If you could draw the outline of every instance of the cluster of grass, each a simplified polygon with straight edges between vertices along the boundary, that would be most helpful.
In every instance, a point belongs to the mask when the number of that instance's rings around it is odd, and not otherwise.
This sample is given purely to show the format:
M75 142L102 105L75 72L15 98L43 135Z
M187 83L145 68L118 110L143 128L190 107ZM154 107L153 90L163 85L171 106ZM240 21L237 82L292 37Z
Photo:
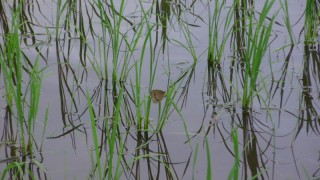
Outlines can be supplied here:
M272 29L277 13L274 14L268 24L266 24L269 13L272 8L275 1L271 0L272 1L265 1L264 5L261 11L256 23L254 17L255 13L255 9L251 9L246 13L248 14L246 18L247 24L246 30L248 35L245 37L246 43L244 59L245 62L243 92L242 101L243 107L248 108L252 105L252 101L254 96L258 94L256 90L257 90L257 84L258 78L260 74L260 69L261 63L264 58L265 52L267 51L269 44L269 40L271 35Z
M275 12L271 12L274 6L274 0L265 1L260 12L258 14L253 2L239 1L234 1L233 8L229 10L224 21L222 22L222 26L225 30L224 33L219 33L219 20L221 12L221 9L223 9L225 1L215 1L215 9L213 15L210 15L209 32L208 65L215 63L221 64L221 58L225 52L225 45L231 33L235 35L235 45L231 45L234 52L238 52L239 61L242 67L241 71L242 75L242 95L239 93L240 89L236 87L236 92L243 97L241 97L243 112L246 114L248 110L252 108L253 99L260 94L258 85L261 77L261 63L266 59L265 55L269 47L270 39L273 30L273 26L279 10ZM234 147L234 156L235 162L230 172L228 179L238 179L239 177L240 158L239 153L238 131L231 129L231 137ZM290 22L288 15L288 6L285 1L282 5L285 17L286 26L290 36L290 40L292 44L295 42L291 31ZM247 139L244 143L249 143L242 146L244 155L253 148L254 149L256 145ZM262 176L262 172L250 168L252 171L252 178ZM249 131L246 126L241 128L245 131ZM241 121L248 121L245 116ZM251 167L252 162L248 160L249 166ZM209 172L206 177L212 177ZM218 40L222 39L219 46ZM208 162L208 169L211 165ZM247 166L248 164L244 163L243 166ZM207 155L209 160L210 154ZM247 154L242 157L246 158ZM245 158L243 161L248 162ZM242 132L245 134L250 132ZM249 144L252 144L252 148ZM207 152L209 151L207 147Z
M42 70L39 66L40 53L36 58L31 65L23 55L20 39L21 39L20 29L24 22L20 19L23 6L23 1L19 1L11 11L11 23L8 27L7 31L3 36L4 43L1 47L0 58L1 69L5 90L5 97L7 105L6 110L6 116L5 121L12 126L16 123L16 130L12 131L5 135L12 146L10 147L13 160L9 161L2 173L2 179L9 178L20 179L27 177L35 178L32 167L35 164L40 170L45 171L41 163L34 157L35 151L38 151L39 145L35 140L35 127L37 120L42 84L43 74ZM46 128L46 124L48 117L48 113L46 113L42 135L43 136ZM10 122L8 121L14 121L16 119L18 123ZM43 139L42 137L40 149L42 146ZM6 127L10 129L15 127Z
M111 80L112 102L111 104L112 114L103 114L103 118L96 114L88 91L87 95L87 99L89 107L93 140L93 147L95 156L94 165L90 176L102 178L119 178L127 168L121 166L124 144L120 129L121 123L130 123L135 124L138 131L161 131L163 128L173 107L175 110L179 111L178 107L172 100L176 90L175 83L172 83L166 94L167 98L163 110L159 111L159 117L157 126L154 130L150 128L150 121L151 97L147 94L143 93L142 84L142 80L145 75L146 64L150 65L148 70L149 74L149 91L152 90L157 69L157 64L158 60L155 58L152 35L153 30L157 25L150 22L149 18L153 6L145 9L140 1L141 13L141 18L139 23L131 30L134 31L133 37L125 35L131 33L122 30L125 5L127 1L121 1L117 6L113 0L108 5L101 1L98 1L93 4L99 13L101 29L101 37L99 34L99 43L100 61L95 58L91 61L91 64L99 64L94 66L94 70L101 79L105 81L105 85L109 87L109 72L111 69ZM101 150L102 146L99 142L99 137L104 138L105 135L108 148L108 156L105 161L101 161L102 152ZM105 123L104 130L106 134L102 135L97 130L97 120L102 118L104 122L109 122L109 117L111 117L111 124ZM130 113L125 107L129 104L124 100L128 95L133 102L128 103L135 107L131 109L134 114L133 119L128 120ZM134 159L132 163L137 162L141 159L150 156L146 155ZM145 57L146 51L149 51L150 60L147 61ZM124 82L130 82L131 86L128 91ZM105 93L104 101L110 101L107 93ZM142 44L141 49L137 52L138 43ZM108 67L110 63L110 59L112 59L112 67ZM106 109L104 112L109 113ZM120 148L116 149L119 144ZM107 10L111 10L110 14Z
M94 144L93 149L95 149L95 166L92 177L98 177L93 174L97 173L99 178L111 178L120 177L126 168L120 166L121 162L124 145L119 127L121 122L125 123L132 122L135 124L138 131L153 132L161 132L165 125L172 111L176 110L183 121L183 117L177 105L173 100L177 95L177 91L181 84L183 77L171 83L168 88L166 94L166 98L163 109L160 103L159 108L158 121L156 127L150 126L150 112L152 104L150 95L143 92L142 79L146 78L145 68L149 68L148 72L149 92L153 89L154 81L157 72L158 60L155 56L152 33L159 24L153 24L150 20L150 13L154 7L153 6L145 8L140 1L141 15L140 21L135 27L133 37L126 36L126 32L121 31L123 12L125 8L125 1L121 1L119 8L111 1L111 19L106 13L105 4L99 1L95 4L100 13L99 16L101 20L102 34L101 38L103 42L109 41L110 45L103 43L101 52L103 57L105 76L102 78L108 81L108 70L112 69L112 94L114 98L112 103L113 111L112 115L104 114L105 117L112 117L111 128L107 122L105 126L109 155L105 162L100 162L101 152L97 150L102 147L98 142L99 135L96 130L96 121L99 117L94 112L89 93L87 96L91 118L91 124L93 131ZM129 118L129 113L123 107L127 106L124 97L130 96L133 105L134 119L129 120L124 118ZM150 158L148 154L137 158L130 163L138 162L143 158ZM128 82L132 85L128 90L122 82ZM117 151L117 155L115 158L115 148L117 144L121 146ZM112 60L112 67L108 67L108 61L111 56ZM142 43L142 47L137 52L137 45ZM145 56L148 50L150 59L148 61ZM96 74L103 70L95 70ZM187 126L184 122L185 129L187 133ZM190 48L194 54L196 60L194 49ZM137 149L144 148L147 144ZM108 121L108 119L104 117L104 121ZM123 57L120 62L120 56ZM132 77L128 75L133 73ZM118 160L115 163L114 159ZM168 167L164 164L167 170Z
M208 2L208 16L209 20L208 29L209 34L208 35L209 39L208 52L208 64L218 64L220 63L225 51L225 46L226 46L233 29L231 25L233 14L233 8L230 8L226 15L222 14L226 8L225 6L226 2L225 0L218 0L214 2L214 6L213 2ZM211 6L215 7L212 14ZM221 19L221 15L223 15L223 19Z
M319 9L318 11L319 6L318 3L311 0L307 0L306 2L305 19L305 24L304 28L305 34L305 45L314 44L317 42L317 38L318 28L320 23L319 18Z
M149 6L138 1L140 21L133 25L126 17L126 5L129 1L107 1L97 0L85 5L92 7L94 15L99 18L100 30L95 30L89 17L88 32L85 27L82 2L57 0L55 29L57 58L59 76L64 70L65 65L68 73L72 68L68 59L59 52L61 45L59 39L65 36L64 31L68 34L67 38L72 39L71 31L76 32L80 42L79 54L81 67L86 71L92 68L100 82L104 82L102 111L96 109L93 99L94 94L89 89L83 92L86 100L92 136L92 168L89 173L91 179L121 179L126 170L132 173L134 164L139 165L139 161L143 159L155 159L158 163L163 165L168 173L167 177L175 177L173 167L167 164L165 155L154 154L146 150L150 141L140 142L135 151L141 151L148 152L142 155L138 154L128 164L124 157L126 146L126 137L121 130L123 126L134 127L138 134L145 133L159 133L164 129L173 111L181 118L190 147L191 146L187 124L184 120L183 113L176 100L183 83L186 82L184 89L187 89L194 74L199 57L193 41L194 38L187 18L182 20L183 15L179 14L182 36L186 41L186 45L179 39L170 40L168 32L170 13L172 4L167 1L161 1L161 12L156 12L156 18L160 16L160 23L152 21L152 12L154 8L159 9L159 4L153 3ZM270 16L275 0L266 0L258 17L253 5L247 7L247 1L235 0L231 8L226 6L226 0L208 1L208 41L207 56L208 66L222 64L228 41L232 43L230 37L234 34L241 34L240 46L233 51L241 51L243 91L241 100L244 109L251 109L254 98L259 95L258 88L261 64L269 47L269 42L277 12ZM14 154L19 152L22 160L9 162L1 178L11 177L18 178L28 175L33 178L32 170L27 170L26 157L35 153L34 131L38 113L43 76L43 70L40 66L40 53L31 64L25 62L21 47L21 32L20 27L26 23L21 21L21 12L24 2L20 1L12 10L11 26L4 36L5 45L1 49L0 60L8 107L8 113L17 119L17 142L12 142L20 146ZM174 80L169 79L166 91L166 98L164 102L153 106L159 106L157 122L155 128L152 124L151 109L153 105L149 93L156 84L155 80L157 73L160 53L165 53L165 47L168 42L182 46L191 57L194 62ZM310 0L307 1L305 35L307 42L315 42L318 21L313 21L317 14ZM234 149L234 164L227 179L238 179L240 163L238 136L238 131L233 129L230 134ZM281 7L284 13L284 20L290 39L291 44L295 44L290 21L287 1L281 1ZM205 147L207 159L207 179L213 179L211 158L212 154L207 136L205 136ZM154 31L158 31L158 26L162 26L162 45L157 55L156 50L157 39L153 36ZM92 47L88 41L88 33L95 39L99 47ZM193 164L193 177L195 172L198 155L198 146L197 144ZM62 84L68 80L59 77L60 94L63 89ZM41 163L31 158L31 163L43 169ZM42 136L43 138L49 113L46 113ZM142 89L147 78L147 93ZM70 92L71 100L74 101L75 92ZM107 149L106 156L102 153L104 145ZM63 119L65 114L65 107L61 107ZM239 8L242 12L241 19L237 15ZM82 83L75 79L77 88ZM81 125L75 126L69 121L75 130ZM132 26L128 29L124 29L128 24ZM87 60L92 66L87 68ZM70 42L66 49L70 50ZM76 15L79 21L75 23ZM22 82L27 82L26 88ZM64 126L68 123L63 120ZM244 153L247 147L243 146ZM64 102L66 98L60 97ZM252 175L258 176L260 172Z
M318 105L314 101L314 93L318 94L318 90L313 89L313 87L318 86L319 78L319 37L318 32L320 28L320 14L319 12L320 4L316 2L312 1L306 1L305 17L304 30L304 44L303 65L301 81L302 90L299 99L299 121L296 128L296 139L303 129L308 134L312 133L316 134L320 134L319 119L313 117L318 117Z
M222 59L225 54L225 48L228 42L231 42L230 46L233 52L238 52L239 61L242 67L241 71L243 84L242 85L243 89L242 98L241 98L243 107L250 108L253 100L255 96L259 96L259 91L257 87L259 80L261 64L269 47L269 40L273 29L273 25L278 12L279 11L273 12L274 14L269 17L275 1L271 0L264 2L261 12L257 13L253 2L251 2L236 0L231 7L226 8L226 1L214 1L214 11L211 10L211 4L208 5L209 18L208 29L209 34L208 57L208 67L212 67L215 63L217 68L222 63ZM285 20L288 31L290 35L290 39L292 44L294 43L290 25L290 21L288 13L288 6L285 2L282 6L285 16ZM237 66L237 63L232 62L233 66ZM220 18L223 13L225 14L223 19ZM236 92L239 93L240 89L236 88ZM233 37L235 43L232 44ZM232 81L233 77L230 78ZM235 86L231 80L231 82Z

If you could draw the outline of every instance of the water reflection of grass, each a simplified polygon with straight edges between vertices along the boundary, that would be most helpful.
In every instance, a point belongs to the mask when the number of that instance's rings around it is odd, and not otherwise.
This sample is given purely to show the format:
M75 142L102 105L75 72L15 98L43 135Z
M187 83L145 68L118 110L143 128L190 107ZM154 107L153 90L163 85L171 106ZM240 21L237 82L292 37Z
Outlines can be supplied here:
M186 175L196 177L196 169L203 168L202 163L197 162L199 156L206 156L207 179L214 178L214 157L210 131L218 130L221 136L221 117L219 113L231 114L232 124L229 129L223 126L231 142L223 140L225 144L231 143L233 150L228 149L234 161L230 166L228 179L239 179L242 166L245 178L269 177L263 157L265 150L258 141L258 134L252 109L254 98L262 99L260 89L266 89L266 82L259 83L264 78L260 68L270 44L270 39L277 12L269 18L275 1L266 1L260 13L256 13L254 1L234 1L231 7L227 7L224 0L208 2L208 23L208 44L207 48L208 85L204 81L211 104L207 105L205 112L212 107L212 113L209 126L205 127L205 114L198 132L193 137L204 134L204 152L200 152L198 142L192 153L194 139L189 138L189 125L185 118L184 107L187 103L193 79L200 81L195 75L204 50L199 54L195 41L196 37L192 30L196 27L190 19L195 2L188 6L187 2L160 1L148 4L140 0L137 4L137 20L133 23L126 11L126 6L129 1L65 1L57 0L55 28L46 27L47 32L54 29L59 94L61 110L61 123L64 132L49 139L70 136L74 142L78 133L93 137L89 152L92 164L88 172L88 177L102 179L116 179L125 178L143 179L145 175L150 178L179 179L179 165L185 165L182 177ZM32 156L42 150L47 121L51 121L46 110L39 149L35 129L40 107L40 98L44 71L49 61L41 52L42 48L36 44L37 57L30 60L20 46L28 43L25 37L22 42L20 38L30 31L32 40L36 39L36 32L33 32L32 25L23 10L23 0L12 9L12 21L4 21L4 45L1 45L1 71L6 92L5 121L11 123L8 132L9 141L14 145L10 148L13 158L9 157L3 161L8 161L2 177L21 178L25 176L35 177L35 173L30 164L40 169L44 176L46 175L45 164ZM303 82L302 102L299 116L301 120L297 128L297 136L306 123L307 131L319 133L318 122L311 119L318 114L311 96L311 81L309 69L310 60L316 68L319 57L313 49L316 45L316 32L319 22L312 20L317 18L317 11L310 1L307 1L305 32L306 43ZM171 76L173 70L168 66L167 73L166 98L159 104L153 104L149 93L156 85L164 83L156 81L162 62L161 57L172 51L170 45L180 46L191 60L191 64L175 77ZM185 151L192 151L185 162L179 163L171 159L170 152L162 133L174 117L181 120L187 145ZM284 13L284 19L291 43L295 44L290 22L287 0L280 4ZM241 67L238 74L231 68L229 79L225 77L224 56L228 57L228 42L232 53L230 66L236 70L238 61ZM284 87L292 47L282 69L279 86ZM170 37L170 28L178 24L181 31L181 37ZM72 64L74 42L79 43L76 64ZM162 45L158 47L158 32L162 30ZM241 86L236 86L236 78L240 78ZM239 99L243 108L237 108ZM207 20L195 15L193 16L203 21ZM192 172L188 172L190 162L192 166ZM260 103L266 105L267 100L263 99ZM15 119L17 123L16 128L12 124ZM225 107L229 102L232 107ZM93 88L95 81L99 84ZM174 25L175 17L178 23ZM157 11L153 15L154 7ZM40 59L45 59L43 64ZM88 124L90 128L84 126Z

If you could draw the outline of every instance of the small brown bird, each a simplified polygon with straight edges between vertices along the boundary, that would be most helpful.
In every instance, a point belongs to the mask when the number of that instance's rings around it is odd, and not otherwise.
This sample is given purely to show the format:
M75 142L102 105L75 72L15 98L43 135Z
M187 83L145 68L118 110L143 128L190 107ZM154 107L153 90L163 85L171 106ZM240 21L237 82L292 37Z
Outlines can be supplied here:
M166 94L166 92L162 90L154 89L153 91L152 89L150 93L153 103L160 103L165 96Z

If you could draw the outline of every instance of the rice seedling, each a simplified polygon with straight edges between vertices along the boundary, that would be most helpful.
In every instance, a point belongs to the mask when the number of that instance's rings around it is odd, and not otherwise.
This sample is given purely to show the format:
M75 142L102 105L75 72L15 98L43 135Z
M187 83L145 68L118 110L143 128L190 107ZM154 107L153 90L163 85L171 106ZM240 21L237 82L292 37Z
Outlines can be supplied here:
M183 24L183 27L182 32L187 44L185 44L178 40L174 39L173 41L175 42L185 49L192 57L194 65L197 63L198 59L198 58L194 43L193 42L192 33L188 24Z
M255 93L257 85L258 78L260 73L260 66L263 59L266 51L269 45L269 40L274 22L277 12L273 15L269 24L265 24L268 14L273 6L274 0L268 1L265 1L264 5L260 14L260 16L257 22L254 22L254 10L250 10L248 13L248 22L246 42L245 61L245 68L243 97L242 98L243 103L242 103L244 107L248 108L251 106L253 98L256 93Z
M4 51L0 52L2 53L0 58L1 67L3 74L3 78L5 86L6 92L6 99L11 113L16 112L19 126L19 139L21 146L22 150L22 154L25 156L27 154L26 149L25 137L24 120L24 112L22 96L22 58L20 46L19 29L20 22L18 18L21 6L21 3L19 3L16 9L12 13L12 22L9 34L5 36L6 45Z
M95 117L91 101L88 91L87 92L87 96L88 106L90 113L90 119L92 130L92 134L94 145L93 147L95 151L95 153L98 169L98 174L100 179L102 179L102 170L100 160L99 146L98 141L98 137L96 127L95 120L96 122Z
M165 50L166 42L167 38L167 34L168 24L167 24L170 18L170 10L171 12L170 5L170 1L162 0L161 1L160 9L159 13L159 17L162 28L162 51L164 54Z
M1 52L0 53L0 60L1 68L5 90L5 94L8 111L6 119L10 121L14 119L11 117L17 117L17 130L10 133L11 139L14 142L12 155L17 158L8 163L2 176L2 178L6 177L8 170L10 177L21 178L25 176L34 177L33 174L31 164L36 165L41 171L45 171L40 161L36 160L33 156L35 152L34 144L37 144L34 136L38 113L42 84L42 72L44 70L39 68L39 60L41 55L39 52L34 62L30 61L24 57L21 47L20 36L20 28L22 24L20 16L23 1L20 1L15 8L11 10L11 26L4 38L5 43ZM46 125L42 128L44 133ZM13 124L13 121L8 123ZM27 86L24 86L26 82Z
M306 2L305 19L305 24L304 28L305 34L305 44L310 45L308 44L313 44L317 42L317 29L318 29L320 24L319 17L320 17L319 10L318 11L319 6L317 2L311 0L307 0Z
M192 179L194 180L195 178L195 169L197 165L198 154L199 144L197 143L195 151L193 160L192 173Z
M208 140L206 137L205 142L206 147L207 163L207 171L206 178L207 180L211 180L212 178L212 174L211 159L211 154Z
M29 104L28 121L27 119L28 125L28 140L29 152L31 152L32 146L33 137L35 125L37 118L38 111L42 85L42 78L41 71L38 70L39 67L38 66L39 56L38 56L31 72L30 73L30 92L29 96L30 96Z
M280 1L281 7L284 13L283 20L284 18L285 24L285 25L287 29L291 44L293 45L295 42L292 30L292 28L290 20L289 11L288 4L287 0L282 0L284 1Z
M111 179L112 175L113 162L113 158L115 149L116 141L117 129L119 128L117 128L120 121L120 112L121 114L120 108L121 108L123 92L122 89L120 89L119 96L115 105L115 113L113 117L114 117L112 125L112 132L107 132L107 137L109 145L109 149L108 166L108 179ZM119 152L120 154L123 152ZM118 158L120 158L119 156Z
M238 133L237 129L232 129L231 134L231 136L234 148L234 162L233 167L232 167L228 177L229 180L234 180L239 178L239 172L240 158L239 154Z
M233 10L231 7L230 9L225 16L223 20L221 20L221 15L223 15L222 11L226 9L225 5L226 1L224 0L216 0L218 1L214 1L214 7L213 14L212 14L211 5L212 7L211 2L208 2L208 15L209 19L208 30L209 34L208 35L209 39L208 52L208 64L211 64L220 63L224 52L225 52L225 47L228 41L229 36L232 34L232 28L231 24L233 15Z
M11 164L10 162L4 170L3 170L2 174L1 179L6 179L6 176L9 171L13 170L13 174L10 176L15 179L23 178L25 173L24 172L24 163L15 162L11 162ZM32 177L34 176L32 174L28 174Z
M141 100L141 85L142 73L144 65L145 55L145 51L147 50L147 46L148 42L152 41L151 37L151 33L153 26L151 26L147 25L147 34L143 42L143 44L139 60L134 64L135 70L135 85L136 83L135 89L132 88L134 96L134 101L136 108L136 117L137 125L138 129L142 129L142 128L146 130L148 129L149 120L150 108L150 97L147 103L146 111L145 112L146 114L144 118L142 118L142 107L143 103ZM153 60L151 55L150 63L149 84L149 88L153 87L154 75L156 72L156 68L152 67L155 65L152 62ZM143 15L146 19L147 17L147 12L143 11ZM152 49L152 45L150 45L149 49ZM145 120L143 123L143 119Z
M270 177L267 170L275 173L277 145L278 132L270 106L279 104L272 101L278 97L274 91L273 97L268 91L277 82L281 97L279 111L286 108L283 98L289 83L286 74L292 70L295 76L300 57L291 65L289 54L280 70L274 70L274 63L281 63L281 58L273 60L274 56L279 57L282 49L288 46L281 47L274 53L270 47L270 36L279 31L273 28L277 14L277 8L282 11L286 29L280 29L289 35L291 45L295 43L295 31L291 29L294 18L289 17L291 9L290 1L282 0L276 8L274 0L263 1L261 13L257 1L236 1L232 2L224 0L210 1L138 1L116 0L74 1L13 1L5 0L0 2L1 41L0 48L1 81L5 95L5 101L0 100L5 105L4 126L0 144L1 154L6 153L6 158L0 158L1 179L40 179L51 178L56 171L64 171L60 177L65 178L74 170L88 179L164 179L197 179L200 171L205 172L203 176L207 179L212 179L219 175L211 159L221 155L212 152L211 145L221 149L221 144L228 146L225 136L232 140L233 150L226 146L233 158L225 162L230 169L225 169L223 173L229 179ZM308 132L319 134L318 121L305 121L311 119L317 119L317 108L314 94L318 94L318 79L317 35L319 24L319 3L306 0L305 22L299 21L295 27L304 26L306 52L313 52L304 54L305 60L311 59L314 64L305 62L302 72L302 92L299 96L301 102L298 106L299 113L291 113L299 120L292 145L305 127ZM88 157L82 157L82 153L75 153L77 158L71 159L64 158L64 169L59 167L59 162L51 161L62 157L59 151L52 153L51 149L53 137L64 153L69 151L66 146L76 149L85 147ZM200 124L201 128L194 134L199 135L206 124L203 153L199 153L199 142L195 139L190 140L189 130ZM60 98L60 104L51 104L43 111L42 101L51 100L52 96ZM234 65L240 61L242 77L234 77ZM271 151L264 146L272 147L273 159L264 164L264 156ZM60 135L47 137L47 126L54 131L63 131ZM242 118L236 106L239 100L233 97L242 97ZM238 130L243 133L243 153L239 147ZM60 117L49 117L49 112L61 108ZM269 63L271 74L266 77L261 77L267 68L261 66ZM192 60L190 65L177 66L178 71L171 65ZM189 157L183 155L178 148L187 148L191 151ZM85 140L81 147L76 133L84 134ZM253 109L256 97L263 109ZM48 68L51 74L58 72L47 81L45 77ZM44 119L42 130L37 126L43 113ZM303 167L307 178L311 177L308 167ZM158 47L158 34L162 29L162 36L160 40L162 44ZM46 60L42 53L42 47L47 48ZM79 160L88 162L69 167ZM266 114L267 125L259 119ZM175 139L183 138L181 147ZM158 82L158 79L167 81L166 87L161 87L166 82ZM237 117L239 121L238 127L233 126ZM47 89L56 93L47 96ZM46 164L51 168L47 177ZM289 52L296 56L296 51L292 48ZM48 66L52 59L58 62ZM176 53L176 49L183 50L182 54ZM206 84L208 100L204 94ZM275 79L281 70L281 78ZM203 111L197 107L203 103ZM272 76L271 83L265 80ZM219 138L223 138L223 143L218 143ZM53 120L62 119L61 124ZM71 141L67 138L61 139L69 134ZM230 77L226 78L225 74L230 72ZM204 157L204 163L197 162ZM84 166L89 171L81 171ZM49 36L47 42L43 36ZM279 177L272 174L272 179ZM249 112L257 112L257 116ZM176 131L176 127L184 132ZM204 39L205 45L199 40ZM264 139L271 137L269 142ZM230 48L226 46L230 41ZM47 153L49 158L45 160Z
M112 179L114 177L118 177L119 175L119 167L122 153L124 145L121 141L121 135L119 138L120 149L118 151L118 157L116 157L117 161L114 164L114 159L115 151L117 140L117 137L120 133L118 127L121 120L120 119L121 108L123 93L122 89L120 89L119 96L115 105L114 114L110 128L107 122L105 126L106 133L106 137L108 148L108 157L106 158L106 162L105 162L103 167L100 158L101 160L101 154L100 150L103 144L99 144L98 135L96 124L96 118L89 94L89 92L87 92L88 103L88 107L90 112L90 119L92 130L93 144L94 142L93 147L95 154L95 159L94 163L96 164L98 172L98 177L101 179L108 177L108 179ZM93 177L95 177L94 175L93 173ZM114 170L115 167L115 172Z
M183 115L180 108L179 109L177 105L174 101L174 98L177 94L176 88L177 88L181 87L181 83L176 87L174 82L169 88L167 92L165 92L161 90L152 90L151 93L153 93L157 92L157 95L152 95L152 94L148 97L153 96L162 96L160 97L154 98L156 97L150 97L152 98L154 102L152 103L157 104L158 104L159 107L158 112L158 119L157 124L155 130L157 133L161 133L166 123L169 118L171 113L174 111L178 114L182 122L187 138L188 142L190 146L191 147L189 134L187 124L184 119ZM163 108L162 109L161 100L164 98L166 98ZM149 131L150 129L145 128L144 130ZM146 109L146 111L150 111L150 109ZM149 123L148 121L145 123ZM144 106L147 107L149 106Z

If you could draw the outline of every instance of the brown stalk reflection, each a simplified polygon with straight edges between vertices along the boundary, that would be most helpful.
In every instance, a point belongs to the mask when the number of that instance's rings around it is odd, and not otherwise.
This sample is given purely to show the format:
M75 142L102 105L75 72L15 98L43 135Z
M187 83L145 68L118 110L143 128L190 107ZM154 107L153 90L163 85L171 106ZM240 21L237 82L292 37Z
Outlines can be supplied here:
M320 75L319 71L320 65L320 55L319 44L317 48L314 44L306 44L304 47L305 52L304 57L303 71L302 78L302 88L301 99L302 97L299 118L299 124L297 128L298 129L296 137L298 135L304 126L306 126L306 133L313 132L319 135L320 133L320 128L319 130L320 123L319 112L320 108L317 102L319 101L320 96L319 91L320 81Z
M242 179L249 179L252 177L259 177L259 179L270 179L267 163L270 163L267 152L270 151L270 148L275 148L271 143L274 136L269 133L270 127L266 124L262 123L260 119L257 119L251 109L245 109L239 110L235 104L229 107L219 107L213 106L211 120L208 127L205 130L205 136L208 136L211 131L214 137L218 135L221 137L227 151L233 156L235 156L233 150L232 145L229 144L230 140L230 136L232 129L228 128L229 120L225 123L221 120L223 119L227 120L226 117L231 118L233 126L230 128L237 128L239 133L242 133L242 138L238 138L238 144L243 146L242 147L239 153L243 152L242 153L242 157L240 167L242 170ZM208 112L206 107L205 113Z
M167 37L167 33L168 23L170 16L170 10L171 12L170 5L172 0L161 0L160 4L160 8L157 0L156 5L156 13L157 17L156 21L157 25L159 20L160 20L162 31L161 37L162 41L162 50L164 53L166 44ZM158 29L158 26L155 28ZM158 33L157 31L156 33Z
M5 8L4 10L5 6L4 1L1 1L0 4L0 20L1 26L0 26L2 29L3 34L8 34L9 32L8 22L8 18L5 12Z
M290 61L292 53L294 46L291 46L291 47L285 58L284 62L281 68L281 75L279 79L277 80L274 79L274 76L272 76L272 81L276 83L273 83L272 82L270 89L270 99L274 99L276 96L277 98L276 93L279 91L280 98L279 103L279 109L282 109L285 104L284 95L286 88L285 88L287 80L286 78L287 76L288 68ZM282 111L279 111L279 114L278 118L280 119ZM276 88L272 85L276 84ZM279 127L280 125L280 120L279 122ZM273 88L274 87L274 91Z
M203 21L201 17L198 15L192 12L192 10L196 1L197 0L193 0L191 4L189 6L187 2L187 1L178 0L172 1L174 0L153 0L153 4L155 4L156 22L156 32L155 49L158 43L158 35L159 25L161 25L161 29L162 51L164 54L165 50L166 44L169 39L168 34L169 27L176 28L181 29L179 28L184 27L180 24L183 23L188 24L188 26L199 27L199 26L195 24L191 24L187 22L181 18L182 14L189 14L194 17ZM175 27L175 20L172 19L177 19L179 26Z
M126 177L129 178L132 176L136 179L180 179L180 178L175 169L175 166L179 164L184 164L190 161L190 157L184 162L173 162L171 158L165 136L161 133L154 133L150 134L147 132L137 132L134 138L137 144L133 156L135 160L128 170Z
M207 136L213 126L213 132L215 129L215 125L221 118L226 113L234 114L233 113L237 105L233 103L233 102L231 94L232 93L232 89L228 90L226 85L225 80L222 74L222 70L219 64L217 63L210 63L213 61L207 61L208 63L208 75L207 90L206 94L208 98L207 100L204 93L202 94L204 113L201 124L199 128L191 138L193 138L200 134L203 131L205 131L205 136ZM204 122L206 120L209 108L212 108L211 117L210 116L209 126L205 126ZM221 97L223 103L219 105L219 98L217 97ZM221 94L217 93L221 92Z
M252 109L238 109L239 103L236 102L230 103L232 95L228 92L226 87L221 90L222 94L217 94L217 87L224 87L223 84L221 86L217 86L217 82L221 81L223 82L223 78L220 79L213 75L212 73L219 74L212 69L210 75L211 74L210 80L208 83L208 92L207 94L209 98L216 98L216 101L211 100L212 104L206 106L205 111L205 117L208 112L208 107L212 106L212 112L209 125L205 130L205 136L208 136L211 131L214 136L218 135L222 138L228 152L233 156L234 156L233 148L228 144L230 135L232 130L226 127L228 126L221 120L228 116L232 120L233 128L237 127L239 133L242 133L242 141L237 142L242 145L242 155L243 157L241 161L242 173L243 179L250 179L250 177L256 176L262 179L270 179L267 169L268 158L265 154L271 145L272 136L267 137L266 134L269 134L269 128L267 124L263 124L259 119L255 118L252 112ZM218 104L220 97L223 99L222 104ZM201 133L201 128L200 128L197 133ZM202 128L205 127L202 122ZM206 117L202 118L206 120Z
M233 38L231 38L230 45L234 44L234 49L236 49L235 54L237 54L233 57L237 57L242 68L244 68L244 62L245 54L246 48L245 50L246 45L245 41L246 33L246 19L248 15L247 14L250 9L254 7L253 5L253 1L243 0L236 0L234 4L234 23Z
M35 12L35 10L39 11L42 16L46 17L42 14L38 1L34 1L28 2L29 1L24 1L23 5L20 12L19 16L21 24L19 27L22 36L22 40L27 47L29 46L33 47L38 55L47 63L47 59L43 53L41 52L40 47L39 45L33 46L37 43L44 43L43 41L39 40L37 40L35 36L36 34L34 30L35 25L36 26L40 26L41 25L34 22L35 21L39 20L33 17ZM24 57L28 64L32 67L32 63L27 56L23 53ZM20 3L18 0L17 1L13 1L13 8L16 8L17 4ZM33 7L37 7L36 9Z
M58 65L58 71L59 89L61 109L61 118L64 126L73 125L74 121L80 118L78 106L81 105L77 101L86 96L81 86L82 82L87 80L87 76L88 76L86 68L87 61L86 59L88 55L87 52L87 34L93 34L92 28L88 28L88 31L85 31L84 16L83 12L85 12L89 22L87 26L92 27L91 20L90 22L91 16L86 8L88 7L87 2L82 2L86 4L84 8L81 2L71 1L67 4L66 13L67 18L63 19L63 24L59 31L57 39L55 43L56 45L56 54ZM77 60L79 61L82 66L80 71L75 67L73 67L70 61L74 59L73 51L72 47L76 46L79 45L78 50L79 55ZM68 106L68 101L72 101L72 107ZM61 31L62 29L66 31Z
M240 123L240 127L243 133L243 167L244 179L248 179L248 178L256 176L262 179L266 179L265 178L269 179L270 178L266 167L267 159L264 153L265 153L270 146L270 145L272 138L271 136L269 140L264 138L263 132L256 130L254 123L258 123L256 122L260 120L258 119L254 119L254 117L250 111L245 109L243 109L242 114L242 122ZM261 136L261 140L265 140L267 144L266 147L262 147L257 138L256 133Z
M25 174L29 174L29 179L47 179L46 172L41 169L38 165L43 163L44 159L42 152L42 142L37 142L32 135L29 141L27 149L27 153L23 152L23 150L21 146L20 136L16 129L18 129L17 124L13 122L15 122L15 117L12 113L9 107L10 106L6 106L5 111L5 115L3 121L2 130L1 128L2 133L0 141L0 151L3 156L0 157L0 164L5 163L7 166L12 168L7 169L7 175L3 177L10 177L11 180L15 177L18 179L22 179ZM19 164L22 169L20 169L15 165ZM20 170L24 173L22 175Z
M319 26L316 19L319 19L319 11L320 7L319 2L307 1L307 5L305 22L304 33L305 31L304 54L302 82L301 105L299 106L300 110L299 119L299 124L297 128L297 136L301 131L304 125L306 128L306 133L312 132L318 135L320 134L320 129L319 127L320 123L319 112L320 108L318 104L320 97L320 93L319 89L320 83L320 46L316 40L318 32Z

